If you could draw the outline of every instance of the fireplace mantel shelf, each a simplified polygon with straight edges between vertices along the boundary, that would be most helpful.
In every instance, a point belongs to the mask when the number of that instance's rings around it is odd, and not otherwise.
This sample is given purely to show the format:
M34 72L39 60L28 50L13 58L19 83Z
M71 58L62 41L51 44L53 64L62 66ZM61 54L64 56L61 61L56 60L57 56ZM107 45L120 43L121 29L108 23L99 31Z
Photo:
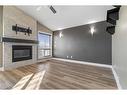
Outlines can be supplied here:
M38 44L38 41L34 40L19 39L15 38L2 37L1 41L3 42L7 42L18 43L27 43L34 44Z

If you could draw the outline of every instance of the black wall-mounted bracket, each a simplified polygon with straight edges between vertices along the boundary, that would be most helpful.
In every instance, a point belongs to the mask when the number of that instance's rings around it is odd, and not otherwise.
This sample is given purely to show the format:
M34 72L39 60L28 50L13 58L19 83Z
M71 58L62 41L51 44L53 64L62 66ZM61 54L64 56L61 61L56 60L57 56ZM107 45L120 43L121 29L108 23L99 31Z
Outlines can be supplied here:
M32 35L32 29L31 31L30 27L26 28L21 27L16 24L17 25L13 25L12 28L12 30L16 32L17 35L18 32L22 32L26 34L24 35L28 34L29 37L31 33Z
M113 34L115 33L115 26L108 26L106 30L108 33Z
M107 11L107 20L105 21L109 22L107 23L112 25L108 26L107 27L106 31L111 34L114 34L115 32L115 28L116 22L119 18L119 11L121 6L119 5L120 6L116 5L117 6L114 5L115 8L111 9Z

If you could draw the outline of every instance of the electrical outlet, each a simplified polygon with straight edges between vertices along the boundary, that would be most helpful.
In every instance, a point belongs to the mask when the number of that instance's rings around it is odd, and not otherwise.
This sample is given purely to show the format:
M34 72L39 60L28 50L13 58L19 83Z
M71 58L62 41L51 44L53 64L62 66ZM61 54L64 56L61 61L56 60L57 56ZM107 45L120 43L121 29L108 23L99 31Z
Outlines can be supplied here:
M69 56L66 57L69 58Z
M70 57L73 58L73 56Z

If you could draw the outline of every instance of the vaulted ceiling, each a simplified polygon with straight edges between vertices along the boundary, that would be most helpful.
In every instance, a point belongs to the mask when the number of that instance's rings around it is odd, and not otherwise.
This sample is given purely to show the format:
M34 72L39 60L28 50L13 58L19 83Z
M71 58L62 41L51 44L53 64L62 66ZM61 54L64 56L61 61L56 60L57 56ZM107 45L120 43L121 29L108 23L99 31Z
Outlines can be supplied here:
M112 9L114 7L110 6L71 6L73 5L69 6L53 6L55 9L57 13L56 14L52 14L54 13L49 9L49 6L45 6L47 5L43 6L16 6L25 12L26 13L30 15L40 22L40 23L44 25L50 29L54 31L54 30L58 30L67 28L81 25L97 22L101 21L106 20L106 14L108 9Z

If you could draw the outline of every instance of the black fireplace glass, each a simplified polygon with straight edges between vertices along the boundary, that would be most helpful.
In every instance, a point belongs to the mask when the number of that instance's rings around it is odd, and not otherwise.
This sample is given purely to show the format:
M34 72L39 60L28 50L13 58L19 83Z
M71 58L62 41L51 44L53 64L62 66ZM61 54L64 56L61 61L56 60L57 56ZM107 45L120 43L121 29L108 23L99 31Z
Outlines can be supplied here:
M26 60L32 59L32 46L20 45L13 45L12 48L12 62L14 62Z

